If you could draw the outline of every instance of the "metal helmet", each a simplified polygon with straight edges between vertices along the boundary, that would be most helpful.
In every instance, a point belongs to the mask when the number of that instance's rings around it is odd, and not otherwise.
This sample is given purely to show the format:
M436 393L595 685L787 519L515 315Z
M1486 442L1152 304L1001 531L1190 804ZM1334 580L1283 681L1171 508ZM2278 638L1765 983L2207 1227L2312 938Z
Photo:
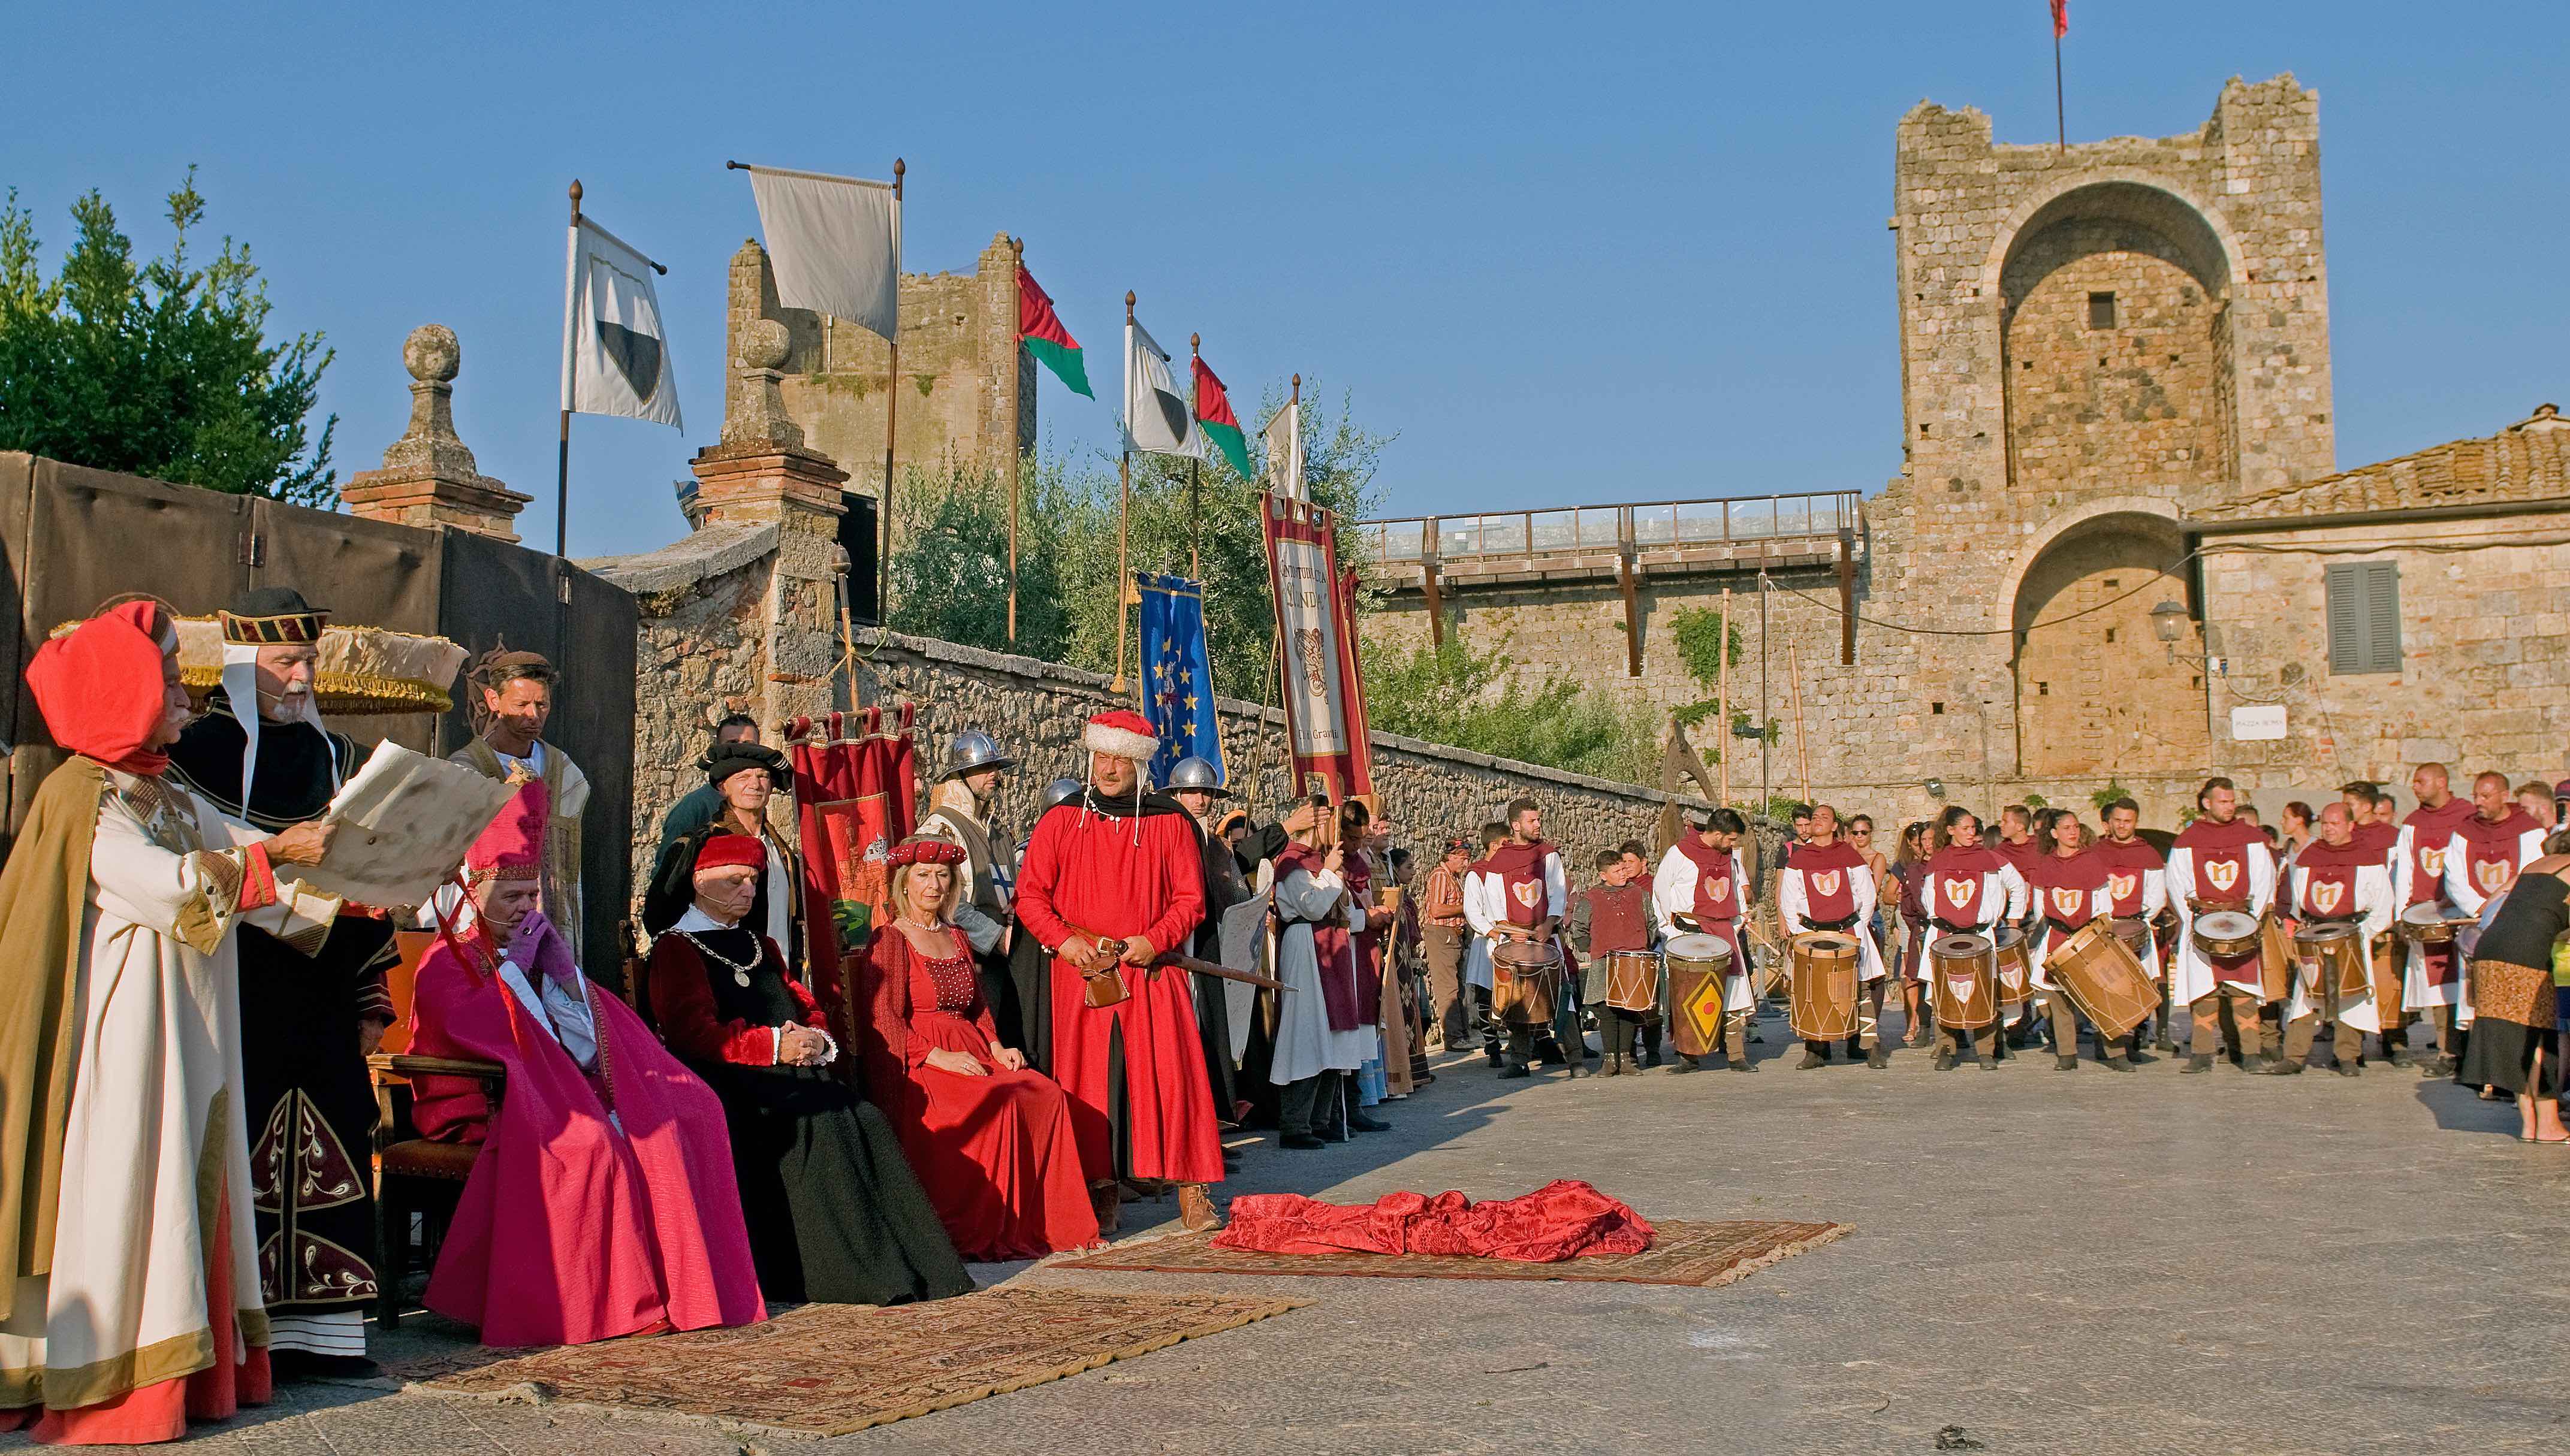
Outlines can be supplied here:
M1201 756L1190 755L1179 760L1171 769L1163 788L1164 792L1190 790L1206 792L1217 798L1228 798L1230 793L1222 786L1220 773L1215 766Z
M993 737L978 729L967 729L957 734L950 747L949 764L937 781L942 783L976 771L1016 767L1016 760L1004 755Z
M1085 787L1079 778L1066 776L1052 781L1045 789L1043 799L1043 809L1048 811L1052 808L1078 798Z

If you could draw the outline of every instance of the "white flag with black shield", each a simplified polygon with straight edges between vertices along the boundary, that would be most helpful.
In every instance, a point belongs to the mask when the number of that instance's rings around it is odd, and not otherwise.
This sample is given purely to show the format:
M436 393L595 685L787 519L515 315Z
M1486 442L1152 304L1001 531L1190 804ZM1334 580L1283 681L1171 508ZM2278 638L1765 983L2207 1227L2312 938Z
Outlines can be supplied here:
M632 417L682 428L663 318L653 284L654 274L665 270L585 216L571 227L561 404L565 412Z

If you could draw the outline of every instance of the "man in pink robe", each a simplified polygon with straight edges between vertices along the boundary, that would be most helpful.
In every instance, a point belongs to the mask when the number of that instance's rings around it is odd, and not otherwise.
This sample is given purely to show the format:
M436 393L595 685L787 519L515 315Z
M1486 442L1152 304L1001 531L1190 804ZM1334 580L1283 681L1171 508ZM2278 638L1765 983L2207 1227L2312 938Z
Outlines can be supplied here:
M478 1327L486 1345L570 1344L650 1331L736 1325L765 1318L738 1199L721 1106L709 1088L668 1054L634 1011L579 973L565 938L537 907L547 811L544 784L531 780L466 857L474 924L442 938L422 961L414 996L412 1055L496 1061L507 1075L496 1113L471 1079L422 1078L413 1114L423 1136L483 1144L427 1289L428 1307Z

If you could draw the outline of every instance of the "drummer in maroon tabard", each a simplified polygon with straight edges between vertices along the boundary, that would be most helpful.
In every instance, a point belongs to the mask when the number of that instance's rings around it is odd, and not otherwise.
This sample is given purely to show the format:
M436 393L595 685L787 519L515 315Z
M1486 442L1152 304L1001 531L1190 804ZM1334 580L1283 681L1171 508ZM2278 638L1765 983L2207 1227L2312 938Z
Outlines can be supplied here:
M2047 1009L2051 1023L2056 1070L2077 1070L2078 1011L2046 967L2046 957L2061 941L2096 919L2112 915L2115 898L2111 884L2117 867L2111 856L2099 852L2087 827L2073 814L2064 813L2050 821L2050 852L2028 862L2025 874L2035 911L2036 928L2029 945L2033 981ZM2132 1071L2124 1042L2103 1036L2098 1037L2101 1060L2112 1070Z
M2438 906L2441 919L2459 918L2462 913L2445 903L2446 852L2462 822L2473 816L2475 806L2451 793L2448 771L2442 763L2423 763L2414 770L2410 783L2419 805L2401 823L2393 867L2394 915L2399 915L2418 906ZM2431 943L2412 940L2405 947L2400 1019L2404 1023L2432 1010L2437 1027L2437 1054L2430 1069L2439 1074L2451 1074L2458 1051L2455 1021L2461 986L2459 965L2450 939ZM2386 1019L2386 1042L2393 1065L2406 1064L2405 1034Z
M1530 797L1510 801L1505 810L1506 839L1492 847L1483 863L1485 893L1481 907L1467 906L1476 929L1498 941L1512 938L1551 948L1556 927L1567 912L1569 896L1564 869L1557 849L1543 838L1542 810ZM1583 1048L1563 1049L1551 1026L1536 1026L1520 1020L1507 1022L1508 1044L1501 1078L1528 1078L1531 1059L1564 1065ZM1558 999L1568 1000L1564 986Z
M2391 878L2378 851L2380 846L2358 840L2353 815L2344 803L2323 805L2316 825L2317 837L2297 855L2290 875L2289 902L2305 927L2341 925L2355 929L2365 949L2370 987L2370 945L2391 926L2393 898ZM2282 1058L2263 1069L2275 1075L2301 1072L2328 999L2316 976L2335 973L2334 968L2299 965L2296 993L2289 1003ZM2362 1034L2381 1025L2369 994L2360 999L2339 1001L2335 1024L2333 1069L2343 1076L2358 1076Z
M1877 944L1868 929L1877 896L1877 879L1863 854L1839 836L1836 811L1829 805L1814 805L1809 840L1790 849L1779 880L1778 901L1782 937L1790 947L1793 936L1810 931L1835 931L1852 937L1859 946L1859 1030L1846 1046L1851 1058L1862 1051L1871 1067L1887 1067L1889 1051L1879 1039L1885 970ZM1825 1066L1830 1049L1826 1043L1806 1039L1802 1070Z
M1643 1070L1634 1049L1646 1013L1609 1004L1610 980L1608 956L1618 952L1650 952L1658 942L1649 890L1632 880L1633 862L1618 850L1605 850L1595 857L1599 883L1574 895L1564 938L1585 964L1581 985L1581 1001L1594 1010L1604 1045L1603 1074L1610 1077Z
M1930 854L1921 896L1928 914L1931 938L1967 933L1988 940L2000 924L2017 922L2024 913L2028 891L2024 879L2004 857L1981 843L1977 817L1960 806L1950 806L1940 814L1929 837ZM1939 1023L1933 1067L1939 1071L1954 1069L1965 1041L1971 1041L1984 1069L1996 1071L2003 1042L1997 1021L1988 1026L1969 1030ZM1931 983L1934 972L1932 955L1922 960L1915 977Z
M1194 823L1174 800L1146 791L1140 770L1157 749L1149 724L1136 713L1121 710L1093 716L1083 728L1090 780L1080 795L1048 809L1036 824L1018 886L1018 921L1051 955L1054 1078L1070 1097L1075 1140L1105 1230L1114 1229L1118 1178L1178 1184L1181 1221L1192 1230L1220 1223L1205 1188L1225 1175L1187 973L1146 969L1159 954L1184 949L1203 914L1202 870ZM1086 1005L1083 972L1116 966L1129 995L1107 1008Z
M2274 853L2260 830L2238 816L2237 786L2226 777L2214 777L2198 792L2199 816L2174 841L2168 863L2170 894L2181 920L2171 978L2174 998L2189 1005L2194 1021L2190 1060L2181 1072L2199 1073L2211 1070L2215 1053L2224 1046L2219 1014L2225 1001L2231 1006L2243 1069L2256 1072L2266 1059L2267 1049L2261 1015L2263 996L2260 952L2254 947L2242 953L2213 958L2194 938L2195 922L2209 912L2228 910L2255 918L2266 913L2275 896L2277 874Z
M1750 960L1738 928L1754 897L1755 887L1746 870L1739 847L1748 830L1737 810L1719 808L1699 813L1691 829L1665 854L1654 875L1651 892L1663 939L1686 933L1706 933L1720 938L1731 948L1725 979L1721 1042L1731 1070L1755 1071L1747 1052L1747 1026L1754 1007ZM1679 1052L1672 1074L1700 1070L1699 1059ZM1673 1023L1678 1011L1672 1000L1664 1003L1663 1015Z
M2156 1014L2158 1023L2157 1048L2163 1051L2175 1049L2168 1032L2174 1009L2167 985L2167 971L2152 924L2166 910L2168 900L2165 862L2160 853L2138 835L2139 807L2128 796L2108 803L2101 814L2105 833L2090 848L2109 868L2110 914L2120 921L2140 923L2136 953L2148 975L2161 985L2161 1004ZM2146 1026L2136 1028L2132 1049L2137 1055Z

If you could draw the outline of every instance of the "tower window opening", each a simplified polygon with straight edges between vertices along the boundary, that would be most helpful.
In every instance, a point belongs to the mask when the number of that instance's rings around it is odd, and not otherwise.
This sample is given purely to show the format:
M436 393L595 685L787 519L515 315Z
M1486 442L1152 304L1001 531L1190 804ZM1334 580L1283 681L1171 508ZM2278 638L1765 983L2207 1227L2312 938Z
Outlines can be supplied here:
M2116 328L2116 297L2112 291L2093 291L2087 294L2087 326L2093 330Z

